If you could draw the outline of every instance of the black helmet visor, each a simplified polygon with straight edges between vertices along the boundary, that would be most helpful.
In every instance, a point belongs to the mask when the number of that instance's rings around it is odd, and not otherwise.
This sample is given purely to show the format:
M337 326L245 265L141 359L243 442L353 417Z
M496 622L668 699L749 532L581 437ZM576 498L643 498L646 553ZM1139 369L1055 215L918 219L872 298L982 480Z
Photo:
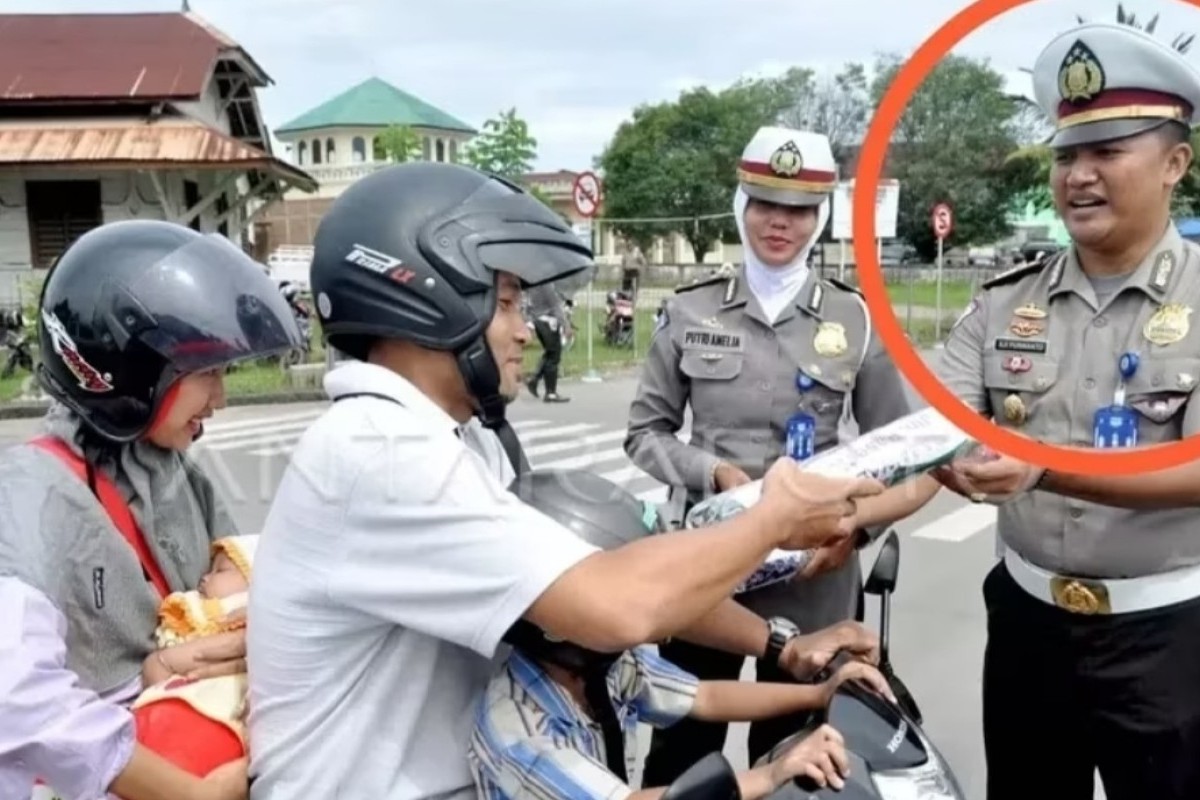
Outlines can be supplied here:
M274 355L301 346L301 337L293 313L266 272L225 238L212 234L174 252L150 268L132 284L115 306L118 325L166 359L177 374L201 371L237 361Z

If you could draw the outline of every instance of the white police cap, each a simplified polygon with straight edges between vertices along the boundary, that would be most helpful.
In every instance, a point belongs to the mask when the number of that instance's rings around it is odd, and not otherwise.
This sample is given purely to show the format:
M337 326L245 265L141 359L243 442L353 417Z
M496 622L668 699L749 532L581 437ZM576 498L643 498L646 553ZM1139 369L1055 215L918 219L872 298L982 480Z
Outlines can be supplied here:
M771 126L759 129L744 150L737 171L738 181L744 192L752 198L784 205L818 205L832 194L837 178L837 169L828 137L818 133Z
M1039 55L1033 69L1034 92L1038 105L1057 126L1050 145L1059 148L1109 141L1143 133L1172 120L1193 127L1200 121L1200 74L1177 49L1130 25L1111 23L1087 23L1058 35Z

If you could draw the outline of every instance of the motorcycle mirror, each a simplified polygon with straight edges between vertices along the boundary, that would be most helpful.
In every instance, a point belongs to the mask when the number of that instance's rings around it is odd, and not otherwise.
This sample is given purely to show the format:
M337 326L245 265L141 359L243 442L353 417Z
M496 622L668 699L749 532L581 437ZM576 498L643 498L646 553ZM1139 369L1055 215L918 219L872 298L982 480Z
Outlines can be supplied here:
M713 752L696 763L676 779L661 796L661 800L742 800L735 772L725 757L720 752Z
M865 583L864 591L869 594L882 595L893 593L896 587L899 565L899 550L900 546L898 534L892 528L884 540L871 571Z

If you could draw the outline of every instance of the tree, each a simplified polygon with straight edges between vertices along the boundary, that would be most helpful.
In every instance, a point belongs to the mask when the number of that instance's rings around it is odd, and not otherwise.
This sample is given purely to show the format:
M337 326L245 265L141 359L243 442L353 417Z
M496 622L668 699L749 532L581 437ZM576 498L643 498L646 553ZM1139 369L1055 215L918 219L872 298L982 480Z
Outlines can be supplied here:
M1012 232L1006 213L1018 188L1012 180L1008 156L1017 148L1009 124L1018 110L1016 100L1004 92L1004 78L985 62L953 55L946 57L916 91L897 125L888 159L890 176L900 180L905 198L899 210L898 236L908 241L923 256L930 259L936 252L936 242L929 221L932 208L939 202L948 202L954 209L955 225L949 241L957 243L992 242ZM876 104L896 75L903 61L896 55L880 58L871 91Z
M636 107L630 120L622 123L595 164L605 176L605 218L616 220L669 218L673 221L648 223L615 221L614 231L648 251L655 237L678 233L688 239L698 262L717 241L736 238L736 228L731 217L737 163L746 144L760 126L775 122L789 106L795 90L785 79L742 80L719 93L703 87L683 92L676 101Z
M871 96L864 66L859 63L847 63L839 73L816 78L811 71L795 68L783 76L782 83L785 92L792 87L791 103L781 116L781 123L787 127L821 132L829 138L834 157L840 166L846 166L853 149L863 138L871 113Z
M403 163L417 159L422 155L423 149L421 138L410 126L391 125L375 138L374 155L376 160L397 163Z
M531 171L536 157L538 142L530 133L527 123L517 115L516 108L499 113L499 117L487 120L484 124L483 131L466 149L464 159L467 164L483 172L494 174L513 180Z

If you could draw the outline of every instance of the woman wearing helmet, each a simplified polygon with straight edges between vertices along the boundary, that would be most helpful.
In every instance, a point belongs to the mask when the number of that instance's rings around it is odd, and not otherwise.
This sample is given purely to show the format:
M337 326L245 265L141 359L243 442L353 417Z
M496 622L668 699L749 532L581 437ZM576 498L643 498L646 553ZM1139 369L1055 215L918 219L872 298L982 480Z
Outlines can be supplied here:
M860 431L870 431L916 410L887 352L872 333L869 314L857 289L823 277L809 267L809 259L829 219L837 169L827 137L818 133L765 126L750 140L739 162L733 208L745 255L742 270L679 288L660 319L630 412L626 450L635 465L672 487L672 501L684 511L703 497L758 479L781 455L802 459L837 444L847 422L857 420ZM852 549L867 537L849 537L815 556L811 569L795 580L752 591L739 599L782 631L815 630L855 617L860 591L859 566ZM722 748L726 725L688 720L666 731L656 731L647 766L647 780L668 784L705 753ZM938 489L931 477L862 502L859 519L863 526L879 528L920 508ZM732 679L739 675L744 659L674 641L663 654L701 678ZM773 746L789 723L760 722L751 726L749 748L752 761ZM777 665L761 659L757 665L760 680L783 679ZM690 442L677 438L689 406L693 416Z
M244 761L201 782L136 744L133 718L123 705L138 694L143 661L153 650L159 603L169 592L193 589L208 567L212 540L238 533L209 480L185 454L213 412L224 406L223 368L236 361L273 355L298 346L298 333L282 297L259 267L226 239L165 222L131 221L101 226L76 240L48 272L39 306L40 383L53 400L41 437L0 452L0 606L0 707L1 797L29 797L36 780L65 797L99 797L110 791L128 800L198 797L237 798L246 793ZM232 632L184 658L172 653L172 671L204 675L244 669L242 635Z
M629 785L630 748L638 722L666 728L685 718L747 721L826 707L840 683L861 679L885 696L894 699L882 674L863 662L850 662L823 684L702 682L658 655L653 646L641 645L622 652L599 652L548 634L532 623L521 619L504 636L514 649L478 701L468 756L479 796L501 800L541 796L547 800L583 800L630 796L636 800L656 798L663 792L648 781L634 794ZM658 531L656 509L605 478L583 470L542 470L519 476L511 489L523 502L554 520L575 535L602 550L613 550ZM813 732L774 763L739 773L738 782L743 800L759 800L796 776L809 776L821 786L842 787L848 759L839 733L826 727ZM603 737L593 735L598 723Z

